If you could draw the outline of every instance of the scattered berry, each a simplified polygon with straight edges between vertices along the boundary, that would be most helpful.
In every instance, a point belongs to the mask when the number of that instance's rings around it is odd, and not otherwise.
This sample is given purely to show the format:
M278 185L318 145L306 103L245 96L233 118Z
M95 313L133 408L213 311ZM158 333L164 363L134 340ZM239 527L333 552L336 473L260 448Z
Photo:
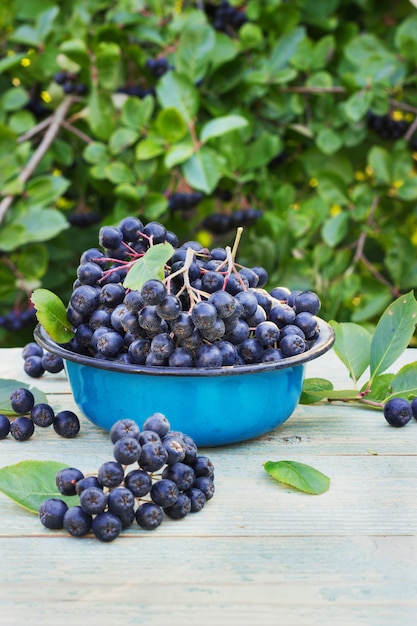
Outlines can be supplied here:
M33 435L34 431L34 424L29 418L24 416L20 416L13 420L10 425L10 433L13 438L18 441L25 441L29 439Z
M383 411L385 418L390 425L396 427L402 427L406 425L411 419L413 415L411 404L406 400L402 398L394 398L385 403Z

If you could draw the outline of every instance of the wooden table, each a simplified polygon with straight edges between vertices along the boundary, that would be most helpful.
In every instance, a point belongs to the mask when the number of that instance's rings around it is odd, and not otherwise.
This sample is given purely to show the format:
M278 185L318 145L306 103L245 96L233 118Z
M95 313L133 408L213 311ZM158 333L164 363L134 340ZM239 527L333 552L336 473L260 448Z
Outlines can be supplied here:
M92 537L76 539L60 531L47 531L35 516L0 493L0 547L1 553L0 626L53 626L182 625L187 624L253 626L264 624L291 626L390 625L412 626L417 624L417 424L414 420L401 430L388 426L381 413L347 406L299 406L286 424L258 440L223 448L199 450L210 456L216 467L216 494L203 511L179 521L167 520L154 532L141 531L136 523L111 544L101 543ZM109 437L81 416L81 432L75 440L60 439L52 429L37 430L31 440L19 444L10 437L0 442L1 467L26 459L62 461L86 471L95 471L103 461L112 459ZM265 461L290 459L312 465L332 478L329 491L319 496L307 495L276 483L262 468ZM0 351L0 377L29 382L44 390L55 409L76 409L64 374L46 375L36 381L23 374L21 349L4 349ZM338 388L352 387L344 367L332 351L308 365L307 376L329 377ZM417 359L416 350L408 350L394 367Z

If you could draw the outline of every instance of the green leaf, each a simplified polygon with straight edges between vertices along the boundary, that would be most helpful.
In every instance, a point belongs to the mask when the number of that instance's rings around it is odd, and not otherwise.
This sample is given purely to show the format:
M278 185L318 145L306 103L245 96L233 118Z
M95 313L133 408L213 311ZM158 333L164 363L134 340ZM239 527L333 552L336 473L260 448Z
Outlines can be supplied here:
M13 465L0 468L0 489L4 494L23 507L32 512L37 514L39 507L44 500L51 498L58 498L66 502L69 506L78 504L79 500L78 496L64 496L58 491L55 480L57 472L69 465L60 462L50 461L25 460Z
M10 399L12 392L19 388L30 389L34 396L36 404L41 403L46 403L48 402L46 394L41 390L24 382L13 379L0 379L0 413L9 416L17 416L11 406Z
M168 201L165 195L155 192L148 192L144 200L144 215L147 219L151 221L158 220L166 211L168 207Z
M142 100L132 97L128 97L122 105L121 118L123 124L135 130L139 131L146 127L152 115L155 104L154 98L149 95Z
M17 216L16 221L8 224L0 229L0 250L10 251L28 243L41 242L51 239L61 232L69 228L69 224L60 211L53 209L39 209L39 207L31 207L27 213Z
M120 63L121 57L121 49L115 42L100 42L96 51L96 62L98 73L99 84L104 88L109 90L113 90L119 85L121 69Z
M209 195L216 187L221 175L220 162L220 156L213 151L206 147L202 147L199 151L190 158L183 166L183 173L190 186Z
M92 164L96 164L101 163L108 160L107 146L103 143L99 142L92 142L86 146L83 152L83 157L88 163Z
M323 239L329 246L334 247L338 245L344 238L347 234L349 229L349 216L347 212L342 211L336 215L329 218L324 224L322 230L322 235Z
M135 153L136 159L140 161L152 159L164 153L165 152L165 148L163 140L157 137L147 137L141 141L137 144Z
M166 168L170 169L177 165L186 161L191 157L194 151L193 145L191 141L184 141L173 146L168 150L164 159L164 164Z
M132 170L124 163L120 161L115 161L105 166L106 178L115 184L128 183L134 183L134 176Z
M71 39L66 41L61 44L59 49L61 53L62 53L72 61L78 65L83 66L89 66L89 54L88 49L84 40L80 39Z
M21 87L15 87L4 92L1 101L2 107L7 111L14 111L18 110L22 108L26 105L29 100L29 96L26 90Z
M97 138L103 141L107 141L113 132L114 124L114 111L112 101L109 95L104 93L100 93L94 84L91 89L88 101L88 122L91 129Z
M348 369L350 377L355 381L359 379L369 365L370 361L370 349L372 336L370 332L360 325L349 322L345 322L339 323L331 320L330 324L333 328L335 332L335 341L333 347L336 354Z
M200 136L200 141L205 142L210 138L221 136L231 131L244 127L248 125L248 120L242 116L236 115L226 115L228 116L219 117L208 122L203 127Z
M366 400L370 400L374 402L385 402L390 395L391 389L391 382L395 374L389 374L385 373L378 376L372 380L371 384L368 382L363 385L361 392L366 391Z
M406 348L409 344L414 332L417 321L417 303L412 290L410 292L396 299L392 304L387 307L379 320L375 330L371 344L370 359L370 363L371 379L375 378L393 364Z
M277 481L295 488L306 493L317 495L324 493L329 489L330 484L330 480L327 476L311 466L306 464L293 461L282 460L277 462L267 461L264 465L264 469Z
M397 396L403 397L408 400L410 400L417 396L417 362L413 362L402 367L392 378L390 382L391 392L390 397Z
M26 57L26 53L16 53L4 58L0 60L0 74L10 70L17 66L19 66L22 60L22 59Z
M32 293L31 300L36 309L36 315L38 320L53 340L59 343L64 343L69 341L74 335L70 324L67 318L66 307L58 296L47 289L39 288Z
M312 404L318 402L327 396L327 392L333 389L333 384L329 380L321 378L315 377L317 378L308 378L304 380L301 397L300 398L300 404Z
M316 144L319 149L325 154L331 155L338 151L342 146L342 140L340 135L341 134L329 128L326 127L319 130L316 139Z
M66 192L70 184L69 180L61 176L56 176L51 175L47 176L38 176L30 180L27 185L26 192L31 205L51 205Z
M174 64L177 71L188 78L195 83L204 78L211 60L211 53L215 44L215 36L213 28L205 23L196 23L192 19L183 28L175 55Z
M394 38L396 46L398 47L401 55L413 63L417 55L417 15L415 12L402 22L395 31Z
M298 27L280 37L272 52L270 60L271 69L276 72L284 68L296 51L298 45L305 35L305 31L304 27Z
M417 200L417 177L411 177L406 179L402 185L398 188L396 196L402 200L409 201Z
M143 257L139 258L132 266L127 274L123 284L125 288L137 290L140 290L145 282L150 279L154 279L163 280L164 276L164 268L166 263L174 253L174 249L170 243L166 242L151 246L146 252Z
M196 88L188 78L172 71L164 74L158 83L156 90L158 100L163 108L175 108L189 124L198 111L199 101L199 94Z
M353 121L356 122L362 119L370 108L372 100L372 92L368 90L362 90L357 92L348 98L345 103L345 112L348 118Z
M392 179L392 158L388 151L383 148L378 146L373 146L368 154L368 165L371 167L378 182L389 185Z
M160 111L156 120L156 128L160 136L170 143L175 143L182 139L187 132L187 126L183 118L176 108L165 108Z
M136 142L139 137L139 133L133 129L127 128L118 128L111 136L109 142L109 149L111 154L115 155L120 154L127 148Z
M26 281L35 280L42 278L47 270L49 257L47 248L44 244L38 243L32 243L34 244L29 244L22 249L17 258L16 264L19 271Z

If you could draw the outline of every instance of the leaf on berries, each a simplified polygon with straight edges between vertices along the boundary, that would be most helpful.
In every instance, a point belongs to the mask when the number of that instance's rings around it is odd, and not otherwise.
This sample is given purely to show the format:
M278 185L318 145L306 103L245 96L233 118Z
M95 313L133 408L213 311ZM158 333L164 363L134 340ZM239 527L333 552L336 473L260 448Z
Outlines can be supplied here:
M330 324L333 328L335 332L335 342L333 347L336 354L348 369L350 377L355 381L357 381L369 365L370 359L370 349L372 338L371 333L361 326L357 324L348 322L339 323L331 320Z
M45 499L52 498L58 498L63 500L70 506L78 503L78 496L63 496L58 490L56 486L55 480L57 472L67 466L66 464L54 461L48 461L26 460L13 465L0 468L0 491L17 503L28 510L34 513L38 513L38 509L40 505Z
M10 397L13 391L19 388L27 388L33 393L35 400L35 404L42 403L48 403L46 394L39 389L21 381L10 379L0 379L0 413L9 416L16 416L16 415L11 406Z
M150 279L164 280L164 268L166 263L173 254L174 250L173 246L167 242L151 246L142 257L135 262L130 269L123 283L125 288L136 290L140 290L145 282Z
M329 380L322 378L308 378L304 380L302 392L300 399L300 404L312 404L320 401L327 397L328 391L333 390L333 384Z
M276 462L268 461L264 464L264 468L268 474L277 481L309 494L319 495L327 491L330 485L330 478L316 469L309 465L293 461L284 460Z
M417 303L412 290L408 293L398 298L390 305L385 310L378 322L372 339L370 351L370 364L371 380L389 368L406 349L413 335L417 322Z
M39 288L32 293L31 300L36 310L36 315L37 319L53 340L59 343L67 343L74 335L71 325L67 319L66 308L61 299L55 294L47 289Z

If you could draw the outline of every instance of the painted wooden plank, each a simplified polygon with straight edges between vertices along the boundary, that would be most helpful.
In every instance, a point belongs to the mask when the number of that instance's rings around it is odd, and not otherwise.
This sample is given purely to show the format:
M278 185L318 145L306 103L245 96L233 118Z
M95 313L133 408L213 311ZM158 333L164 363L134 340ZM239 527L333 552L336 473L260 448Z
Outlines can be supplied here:
M54 624L58 613L60 624L82 623L179 625L183 623L252 625L260 623L312 625L356 624L389 625L400 623L410 626L415 623L417 572L415 565L417 546L414 538L324 538L313 541L309 538L301 538L295 543L292 538L283 537L278 541L269 537L244 541L225 539L189 538L185 550L182 542L173 538L155 543L153 535L135 543L126 538L110 546L97 545L91 540L54 541L53 549L45 550L45 540L2 542L2 553L9 563L14 563L16 554L24 547L27 559L19 567L6 570L0 590L0 603L8 617L7 626L17 626L19 618L29 625ZM82 552L73 547L77 541L83 544ZM40 566L43 576L38 577Z

